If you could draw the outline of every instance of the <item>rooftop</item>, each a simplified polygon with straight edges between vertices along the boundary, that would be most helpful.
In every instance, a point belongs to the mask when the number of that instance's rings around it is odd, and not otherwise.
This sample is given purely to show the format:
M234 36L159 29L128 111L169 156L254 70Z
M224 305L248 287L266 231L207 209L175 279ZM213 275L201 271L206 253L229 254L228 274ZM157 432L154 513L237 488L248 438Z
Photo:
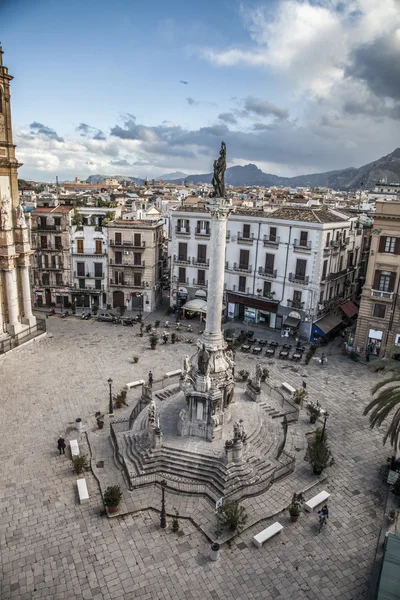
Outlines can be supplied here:
M33 212L32 210L32 215L41 214L48 213L46 214L61 213L68 213L72 211L74 207L70 206L60 205L59 206L53 207L42 207L36 208Z
M248 208L238 208L234 214L235 216L247 216L259 218L264 217L270 219L279 219L293 221L320 223L333 223L346 221L347 219L336 214L325 208L316 208L278 207L275 211L268 213L260 209ZM203 206L184 206L178 208L175 212L180 212L206 213L209 211Z

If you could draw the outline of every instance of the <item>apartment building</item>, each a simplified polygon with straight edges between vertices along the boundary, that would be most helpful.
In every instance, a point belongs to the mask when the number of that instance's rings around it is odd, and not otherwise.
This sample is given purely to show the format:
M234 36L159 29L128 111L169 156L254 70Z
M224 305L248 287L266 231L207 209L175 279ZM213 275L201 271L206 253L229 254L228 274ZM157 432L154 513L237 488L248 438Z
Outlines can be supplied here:
M154 219L118 219L108 224L108 246L109 280L108 304L114 308L125 308L131 310L140 310L144 312L152 312L162 299L162 282L164 253L163 249L164 233L164 224L162 219L156 218Z
M377 201L373 227L372 232L368 266L365 283L362 293L354 345L364 353L367 349L374 355L383 355L386 348L394 344L400 345L400 307L399 300L400 278L400 200L395 201Z
M71 206L57 206L53 207L40 207L31 212L31 245L34 252L32 265L33 273L33 284L34 304L39 307L43 305L49 306L54 303L61 308L68 307L70 300L71 266L71 247L70 234L71 218L73 210Z
M346 304L359 295L365 261L362 251L363 229L357 227L357 218L323 208L305 208L281 207L270 213L255 209L239 209L228 218L227 234L225 280L227 316L250 322L260 322L288 333L296 332L309 339L328 336L341 325L350 307L353 315L357 308ZM171 304L179 305L189 299L206 295L208 280L207 276L210 259L210 218L203 204L198 206L182 207L170 213L171 227L170 254L172 283Z

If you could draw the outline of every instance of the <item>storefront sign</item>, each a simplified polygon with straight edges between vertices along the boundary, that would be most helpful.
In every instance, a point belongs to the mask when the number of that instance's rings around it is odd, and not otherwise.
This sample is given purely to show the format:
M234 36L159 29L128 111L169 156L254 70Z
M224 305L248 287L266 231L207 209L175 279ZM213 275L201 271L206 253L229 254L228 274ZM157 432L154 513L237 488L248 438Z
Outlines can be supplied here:
M235 314L235 304L231 303L228 303L228 318L234 318Z
M244 316L245 320L251 322L255 322L256 318L256 309L245 307Z

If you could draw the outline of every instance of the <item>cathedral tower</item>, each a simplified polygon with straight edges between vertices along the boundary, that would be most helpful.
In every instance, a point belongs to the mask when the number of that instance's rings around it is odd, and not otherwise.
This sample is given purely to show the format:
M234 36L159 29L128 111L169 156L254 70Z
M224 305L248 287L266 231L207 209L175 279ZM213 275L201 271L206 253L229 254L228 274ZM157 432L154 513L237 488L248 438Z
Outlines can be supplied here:
M21 164L16 160L12 134L10 98L10 83L13 77L9 75L7 68L3 66L2 56L3 52L0 45L0 338L11 336L15 336L29 326L33 326L36 320L32 313L29 273L29 263L31 252L26 222L22 207L19 203L18 190L18 178L17 171Z

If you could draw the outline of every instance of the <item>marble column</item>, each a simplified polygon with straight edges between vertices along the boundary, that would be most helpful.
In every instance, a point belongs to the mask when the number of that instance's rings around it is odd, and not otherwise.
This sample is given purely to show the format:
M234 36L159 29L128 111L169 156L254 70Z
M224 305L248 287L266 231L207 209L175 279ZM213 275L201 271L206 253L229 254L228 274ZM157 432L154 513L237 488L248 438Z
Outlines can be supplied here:
M22 287L23 303L23 309L24 315L21 320L23 324L31 326L35 325L37 319L32 315L31 294L29 275L29 266L24 266L20 267Z
M19 314L18 305L18 293L16 277L16 268L11 269L6 271L6 285L7 293L8 317L7 330L10 335L14 336L20 332L23 328L18 318Z
M224 286L225 262L226 236L227 220L232 208L225 199L219 198L210 198L208 205L211 215L210 263L208 277L207 312L205 330L203 334L203 340L207 348L214 350L225 347L221 326Z

